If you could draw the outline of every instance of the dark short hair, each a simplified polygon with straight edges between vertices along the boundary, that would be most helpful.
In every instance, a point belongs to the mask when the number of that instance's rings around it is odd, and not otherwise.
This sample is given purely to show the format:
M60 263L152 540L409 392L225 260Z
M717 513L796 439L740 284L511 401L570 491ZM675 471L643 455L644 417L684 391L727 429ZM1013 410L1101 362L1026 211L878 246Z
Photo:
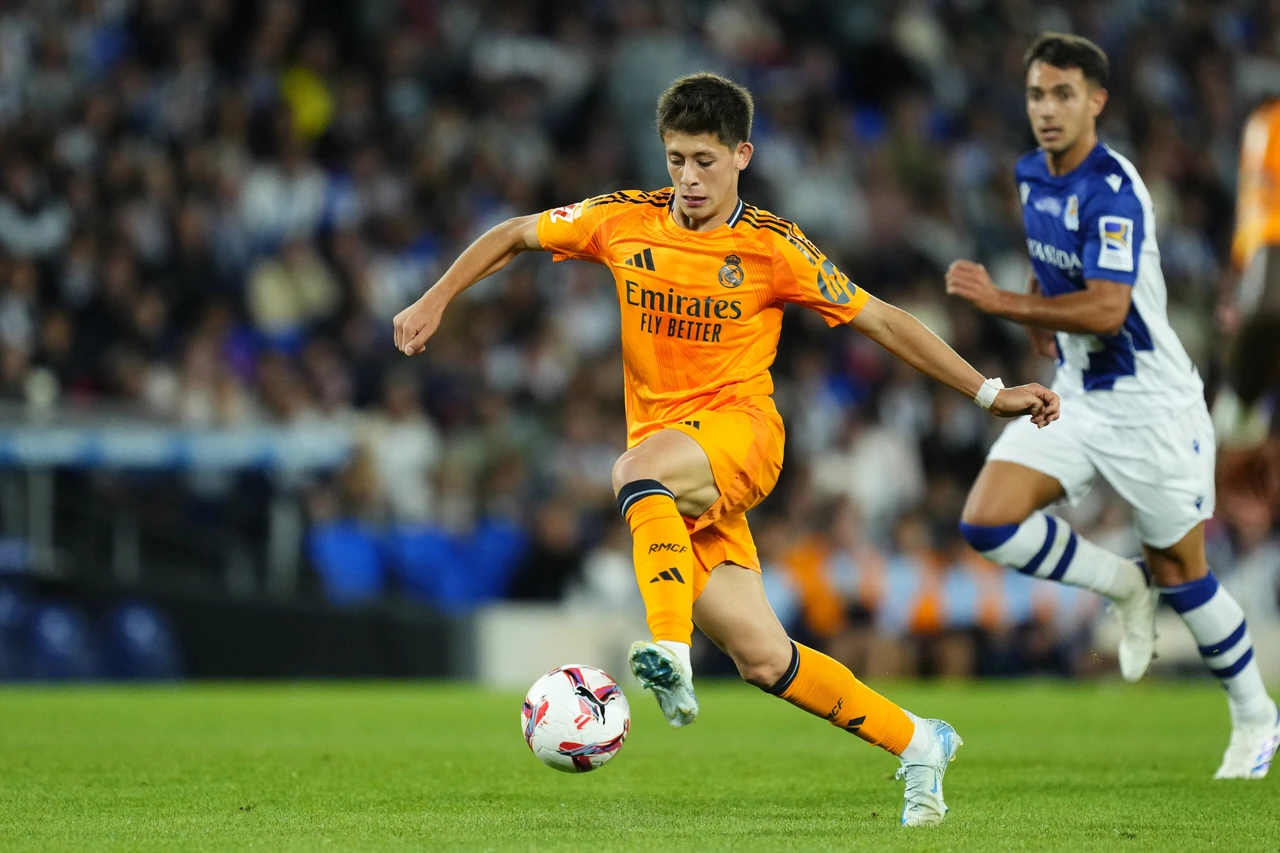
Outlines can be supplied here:
M678 78L659 98L657 109L657 128L663 140L670 133L682 133L691 135L708 134L715 135L726 147L733 148L750 138L754 107L752 97L747 89L722 76L711 73L698 73Z
M1079 68L1084 78L1097 87L1105 87L1109 72L1109 61L1104 51L1089 39L1070 34L1047 32L1041 34L1026 51L1023 58L1025 74L1034 62L1040 61L1061 69Z

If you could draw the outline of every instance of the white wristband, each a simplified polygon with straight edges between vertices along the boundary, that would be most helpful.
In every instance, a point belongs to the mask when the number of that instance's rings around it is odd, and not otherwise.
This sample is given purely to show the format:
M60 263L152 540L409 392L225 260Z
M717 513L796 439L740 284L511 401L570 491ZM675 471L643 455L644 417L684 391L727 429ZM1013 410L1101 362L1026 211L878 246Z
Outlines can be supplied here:
M984 410L989 410L994 402L998 393L1004 386L1000 378L989 378L984 381L973 400Z

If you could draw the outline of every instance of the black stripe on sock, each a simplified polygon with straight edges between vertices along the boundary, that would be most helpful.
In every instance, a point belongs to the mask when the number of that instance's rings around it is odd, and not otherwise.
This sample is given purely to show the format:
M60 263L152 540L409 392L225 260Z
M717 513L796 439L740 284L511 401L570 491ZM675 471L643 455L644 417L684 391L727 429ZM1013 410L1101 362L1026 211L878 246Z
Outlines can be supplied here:
M782 694L791 684L794 680L798 671L799 659L798 647L792 641L792 655L790 664L785 674L774 684L764 692L777 696Z
M622 487L617 496L618 507L621 514L625 517L630 506L638 499L656 494L667 496L674 500L674 494L659 481L650 479L644 479L631 482Z

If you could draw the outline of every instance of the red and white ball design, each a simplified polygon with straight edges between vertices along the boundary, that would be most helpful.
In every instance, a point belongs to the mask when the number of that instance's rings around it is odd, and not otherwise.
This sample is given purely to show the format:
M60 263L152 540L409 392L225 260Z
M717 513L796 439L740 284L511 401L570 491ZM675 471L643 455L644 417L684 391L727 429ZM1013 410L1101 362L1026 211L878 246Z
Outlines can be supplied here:
M620 686L604 671L588 665L568 665L554 669L536 681L527 693L522 708L522 731L531 751L546 765L565 772L587 772L604 765L619 752L629 732L630 718L629 706Z

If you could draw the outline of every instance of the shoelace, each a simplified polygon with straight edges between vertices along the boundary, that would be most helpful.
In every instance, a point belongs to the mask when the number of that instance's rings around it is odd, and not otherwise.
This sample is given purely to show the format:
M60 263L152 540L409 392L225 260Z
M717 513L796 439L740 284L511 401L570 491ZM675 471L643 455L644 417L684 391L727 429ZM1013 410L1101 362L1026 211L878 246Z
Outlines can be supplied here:
M920 806L933 805L926 801L928 797L936 796L931 792L933 778L925 773L913 774L909 772L912 768L920 768L936 772L936 768L932 764L924 763L913 763L902 765L895 774L895 780L901 780L906 779L905 801L909 806Z

